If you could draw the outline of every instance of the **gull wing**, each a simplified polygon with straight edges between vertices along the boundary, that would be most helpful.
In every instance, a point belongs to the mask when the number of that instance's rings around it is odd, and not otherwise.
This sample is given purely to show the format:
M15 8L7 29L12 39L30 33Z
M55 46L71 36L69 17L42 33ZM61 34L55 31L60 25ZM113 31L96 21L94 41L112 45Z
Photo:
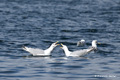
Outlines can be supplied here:
M44 50L36 48L33 48L23 47L24 50L27 51L33 55L45 55Z
M91 48L90 49L86 49L80 50L75 51L70 54L72 56L83 56L87 54L93 50L95 49Z

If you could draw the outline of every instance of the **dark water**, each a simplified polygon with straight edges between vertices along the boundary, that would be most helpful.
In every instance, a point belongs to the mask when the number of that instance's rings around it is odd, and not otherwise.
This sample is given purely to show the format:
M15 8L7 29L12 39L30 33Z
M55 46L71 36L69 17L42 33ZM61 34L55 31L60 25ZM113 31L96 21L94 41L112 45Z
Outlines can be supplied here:
M69 80L119 80L120 78L120 0L0 0L0 80ZM99 50L95 53L91 53L84 57L65 57L63 50L59 48L60 46L56 47L52 53L52 57L37 57L29 56L30 54L26 52L21 49L22 45L25 45L31 47L45 49L49 47L51 43L59 41L68 46L71 51L77 50L81 48L76 46L76 42L81 39L85 39L88 45L83 48L86 48L91 45L91 41L95 39L102 43L98 47Z

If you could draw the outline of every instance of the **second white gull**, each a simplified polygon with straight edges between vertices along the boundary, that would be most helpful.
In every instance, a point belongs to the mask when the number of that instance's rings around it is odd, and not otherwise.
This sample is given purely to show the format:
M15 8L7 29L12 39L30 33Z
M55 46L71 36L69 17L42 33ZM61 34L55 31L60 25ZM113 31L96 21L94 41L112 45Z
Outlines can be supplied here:
M63 46L61 47L64 51L66 56L83 56L91 52L91 51L95 51L93 50L97 49L97 40L93 40L92 42L92 46L87 49L84 49L71 52L73 51L69 51L68 47L66 45L60 44Z

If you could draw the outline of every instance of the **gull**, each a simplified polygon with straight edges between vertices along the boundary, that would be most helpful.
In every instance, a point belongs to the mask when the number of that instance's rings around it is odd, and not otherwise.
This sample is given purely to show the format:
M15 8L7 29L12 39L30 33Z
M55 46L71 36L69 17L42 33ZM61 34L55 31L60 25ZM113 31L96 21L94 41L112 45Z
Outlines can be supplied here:
M23 46L23 48L22 46L23 50L27 51L28 52L34 56L50 56L53 49L58 45L60 45L56 43L58 43L58 41L56 42L51 44L51 45L48 49L44 50L37 48L31 48Z
M85 41L86 40L82 39L81 40L77 42L77 46L84 46L85 45Z
M91 51L95 51L93 50L97 49L97 40L93 40L92 42L92 46L87 49L84 49L71 52L73 51L69 51L68 47L65 45L64 46L61 42L62 47L59 48L62 48L64 50L65 54L67 57L70 56L80 56L78 57L83 56L91 52Z

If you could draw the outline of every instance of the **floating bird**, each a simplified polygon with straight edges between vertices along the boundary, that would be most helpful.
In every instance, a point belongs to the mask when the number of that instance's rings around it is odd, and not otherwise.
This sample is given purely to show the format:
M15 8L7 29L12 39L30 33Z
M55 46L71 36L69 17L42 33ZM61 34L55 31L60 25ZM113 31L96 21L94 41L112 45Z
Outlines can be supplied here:
M77 42L77 46L84 46L85 45L85 41L86 40L82 39L81 40Z
M59 48L62 48L64 51L66 56L83 56L91 52L91 51L95 51L93 50L97 49L97 45L95 44L97 44L97 40L93 40L92 42L92 46L87 49L85 49L74 51L73 52L69 51L67 46L62 44L61 43L62 47Z
M34 56L50 56L51 55L51 51L58 45L60 45L56 43L58 43L58 41L56 42L51 44L51 45L48 49L44 50L36 48L31 48L23 46L22 48L26 51L33 55Z

